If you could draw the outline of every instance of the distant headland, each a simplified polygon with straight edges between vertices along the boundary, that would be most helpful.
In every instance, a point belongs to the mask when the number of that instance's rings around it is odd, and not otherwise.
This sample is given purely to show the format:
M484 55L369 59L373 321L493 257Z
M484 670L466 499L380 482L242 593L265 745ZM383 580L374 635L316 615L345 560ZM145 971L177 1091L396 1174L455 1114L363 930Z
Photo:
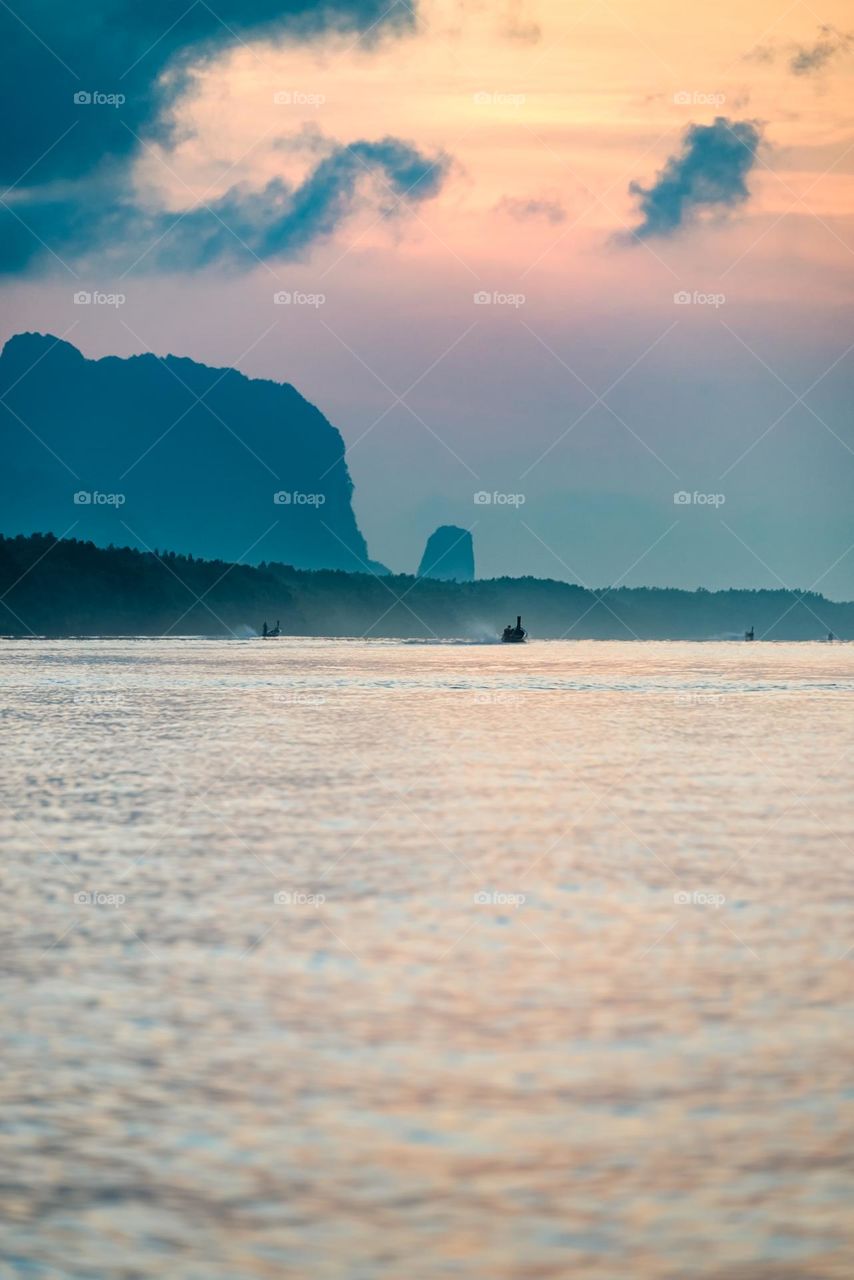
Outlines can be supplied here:
M0 355L0 531L8 535L24 530L74 527L77 535L104 547L119 538L133 541L123 522L144 533L145 543L212 558L256 560L273 556L303 568L375 569L352 508L353 487L340 432L289 383L247 377L234 368L213 368L184 357L147 354L89 360L71 344L52 335L25 333L9 338Z
M215 368L176 355L87 358L69 342L49 334L21 333L9 339L0 353L0 533L73 526L78 537L104 547L141 529L148 546L167 546L180 553L255 564L272 556L297 568L387 573L385 565L371 558L353 509L353 488L340 432L290 384L248 377L234 368ZM465 580L475 577L471 532L453 526L440 526L428 539L418 576Z

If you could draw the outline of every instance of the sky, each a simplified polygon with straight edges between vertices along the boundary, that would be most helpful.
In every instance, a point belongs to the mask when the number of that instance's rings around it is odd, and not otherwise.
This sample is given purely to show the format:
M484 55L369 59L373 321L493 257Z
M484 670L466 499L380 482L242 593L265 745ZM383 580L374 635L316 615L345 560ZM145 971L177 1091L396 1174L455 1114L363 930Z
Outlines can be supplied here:
M292 383L339 428L347 445L357 516L373 557L396 571L415 572L427 536L441 522L473 529L478 576L530 574L603 585L791 587L854 599L851 279L854 262L854 24L842 3L722 2L705 11L663 0L405 4L253 0L177 5L96 0L81 15L44 0L3 10L6 113L16 124L3 153L1 339L26 329L63 335L90 357L154 350ZM119 305L74 303L79 291L122 297Z

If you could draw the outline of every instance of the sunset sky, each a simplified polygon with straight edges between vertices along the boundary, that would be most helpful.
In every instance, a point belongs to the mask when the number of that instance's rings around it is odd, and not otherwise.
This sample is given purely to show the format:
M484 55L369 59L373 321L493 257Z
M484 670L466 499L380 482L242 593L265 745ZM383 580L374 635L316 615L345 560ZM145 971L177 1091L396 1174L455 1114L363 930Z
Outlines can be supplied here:
M474 528L478 576L527 573L603 585L810 587L836 598L854 598L851 280L854 263L854 38L848 5L725 1L700 13L670 0L506 3L339 4L321 20L310 4L194 4L183 14L160 1L130 19L116 0L87 5L85 22L40 0L3 16L14 75L4 87L17 133L4 177L3 339L25 329L64 335L88 356L169 352L293 384L339 428L347 444L357 516L373 556L397 571L414 571L429 532L443 521ZM79 289L125 295L122 306L74 304Z

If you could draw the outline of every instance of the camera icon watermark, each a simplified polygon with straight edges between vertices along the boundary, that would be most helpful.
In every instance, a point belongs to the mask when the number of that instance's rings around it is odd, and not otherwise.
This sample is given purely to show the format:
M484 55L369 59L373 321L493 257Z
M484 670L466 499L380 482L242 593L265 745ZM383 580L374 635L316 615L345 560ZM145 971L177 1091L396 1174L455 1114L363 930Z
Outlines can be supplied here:
M688 91L684 90L673 93L673 103L678 106L709 106L718 107L723 106L726 101L726 94L719 92Z
M107 293L99 291L89 291L81 290L75 292L73 296L74 305L103 305L117 307L124 305L127 300L124 293Z
M275 305L283 305L306 306L318 308L326 303L326 295L322 293L308 293L297 291L279 291L273 294L273 301Z
M80 506L113 506L117 508L123 506L126 501L126 495L119 493L106 493L99 491L81 491L74 492L73 499L74 504Z
M276 892L273 896L273 903L279 906L293 906L302 907L306 906L317 908L326 902L325 894L286 890Z
M678 891L674 893L674 904L679 905L691 905L710 906L717 910L726 903L726 898L724 894L707 890L695 890L691 891Z
M517 909L527 901L526 895L522 893L512 893L481 890L473 894L473 901L476 905L499 906L509 906Z
M105 105L117 108L122 106L126 101L126 95L119 93L106 93L99 91L92 91L78 90L73 95L73 101L75 105Z
M526 495L519 493L506 493L495 491L491 492L485 491L478 491L473 494L473 504L478 505L490 505L520 507L526 503Z
M281 490L274 493L273 498L274 505L289 505L321 507L326 503L326 495L322 493L306 493L299 491L285 491Z
M726 304L726 296L721 293L707 293L696 290L692 291L682 290L673 294L673 302L677 305L699 305L710 306L716 309Z
M719 507L725 503L726 495L718 493L704 493L696 491L691 492L685 491L678 491L673 494L673 505L691 505Z
M273 105L280 105L312 108L317 109L325 105L327 100L324 94L316 92L308 92L301 90L280 90L273 94Z
M481 290L473 293L473 301L475 305L485 305L506 306L517 309L526 303L526 294L505 292L495 290L491 291Z

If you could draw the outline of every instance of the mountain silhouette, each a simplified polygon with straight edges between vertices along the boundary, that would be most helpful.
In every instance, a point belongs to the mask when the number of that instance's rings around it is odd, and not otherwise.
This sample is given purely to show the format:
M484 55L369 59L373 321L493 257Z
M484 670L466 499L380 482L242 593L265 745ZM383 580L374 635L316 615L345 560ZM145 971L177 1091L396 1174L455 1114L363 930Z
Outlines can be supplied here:
M89 360L67 341L27 332L9 339L0 356L0 533L29 532L49 527L103 545L133 542L148 548L164 547L199 556L252 563L273 559L299 567L383 571L371 561L351 506L352 486L340 432L289 384L250 378L233 369L216 369L176 356L143 355Z
M445 581L472 581L475 575L472 532L454 525L444 525L438 527L428 538L417 574L419 578L425 577Z

